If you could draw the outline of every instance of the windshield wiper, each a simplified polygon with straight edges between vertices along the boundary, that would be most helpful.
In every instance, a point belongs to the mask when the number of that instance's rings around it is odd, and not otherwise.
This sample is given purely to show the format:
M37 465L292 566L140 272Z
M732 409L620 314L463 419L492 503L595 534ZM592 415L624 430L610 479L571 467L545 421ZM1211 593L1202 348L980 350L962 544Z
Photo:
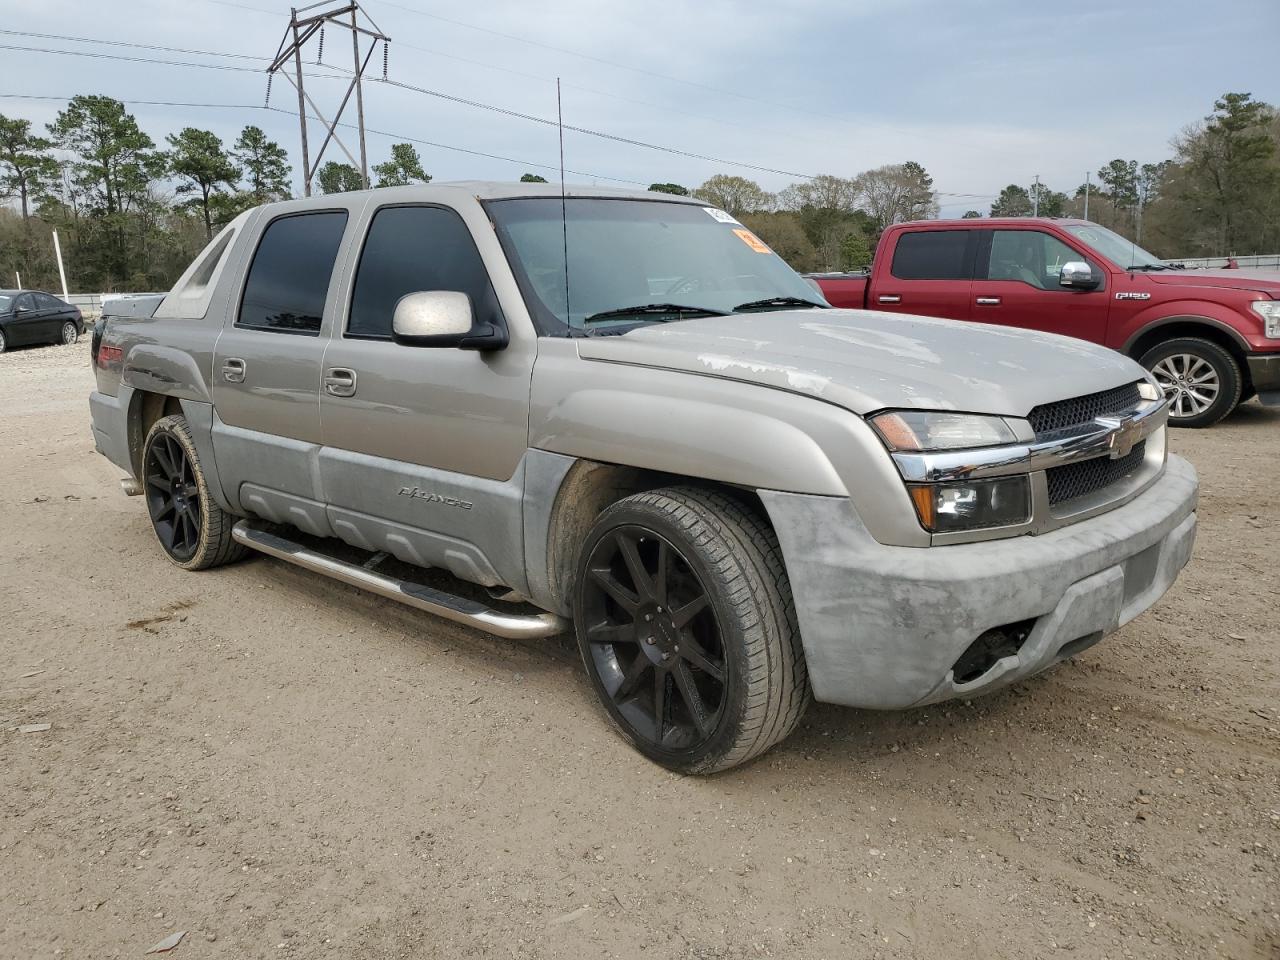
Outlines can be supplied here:
M806 299L788 296L781 296L751 301L741 304L733 308L735 312L776 307L782 308L795 306L827 309L827 305Z
M1130 272L1139 271L1157 271L1170 269L1167 265L1161 264L1135 264L1130 266L1126 269Z
M587 316L582 323L590 323L603 320L627 316L645 316L675 314L685 315L724 316L729 315L722 311L704 307L683 305L671 303L659 303L657 304L643 304L604 311Z

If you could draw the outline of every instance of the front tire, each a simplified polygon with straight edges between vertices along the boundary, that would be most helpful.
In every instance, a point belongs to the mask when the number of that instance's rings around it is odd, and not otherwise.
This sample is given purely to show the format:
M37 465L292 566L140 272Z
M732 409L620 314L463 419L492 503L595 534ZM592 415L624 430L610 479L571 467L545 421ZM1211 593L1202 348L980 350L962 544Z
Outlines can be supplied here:
M648 758L676 772L703 774L729 769L763 753L792 732L812 698L791 593L777 537L761 518L724 493L681 487L636 494L606 508L589 532L580 555L574 599L575 629L582 658L603 708L625 738Z
M244 555L245 548L232 539L231 528L237 518L221 509L212 498L185 417L171 414L156 421L148 433L143 452L142 481L149 514L158 540L172 562L186 570L200 570L232 562Z
M1239 364L1229 352L1217 344L1204 339L1187 337L1170 340L1158 345L1144 354L1140 361L1155 377L1171 402L1169 423L1173 426L1200 428L1211 426L1226 417L1241 402L1243 378Z

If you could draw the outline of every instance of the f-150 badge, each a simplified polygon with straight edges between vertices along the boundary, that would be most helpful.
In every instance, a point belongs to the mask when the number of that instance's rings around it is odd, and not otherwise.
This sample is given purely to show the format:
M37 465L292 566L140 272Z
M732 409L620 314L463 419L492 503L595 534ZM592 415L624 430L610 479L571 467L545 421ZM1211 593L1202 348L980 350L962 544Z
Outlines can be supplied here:
M1142 292L1124 291L1115 293L1115 300L1150 300L1151 294L1147 292Z

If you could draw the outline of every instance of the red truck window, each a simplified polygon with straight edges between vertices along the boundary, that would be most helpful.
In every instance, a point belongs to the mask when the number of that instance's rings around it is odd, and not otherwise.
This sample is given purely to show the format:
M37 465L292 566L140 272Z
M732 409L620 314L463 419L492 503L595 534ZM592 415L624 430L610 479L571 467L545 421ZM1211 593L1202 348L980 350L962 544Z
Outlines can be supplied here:
M1061 241L1049 234L1033 230L996 230L993 234L987 279L1020 281L1038 289L1060 291L1059 274L1064 263L1082 260L1082 256Z
M907 280L969 280L972 274L969 257L970 239L977 232L968 230L940 231L906 231L898 237L891 265L891 273L895 278Z

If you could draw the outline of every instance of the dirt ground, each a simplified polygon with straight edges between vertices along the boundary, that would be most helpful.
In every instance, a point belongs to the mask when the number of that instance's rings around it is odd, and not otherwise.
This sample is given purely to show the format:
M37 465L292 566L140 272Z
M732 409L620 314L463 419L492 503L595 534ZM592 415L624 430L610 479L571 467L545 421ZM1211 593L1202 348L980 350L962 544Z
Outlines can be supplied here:
M0 957L133 958L180 930L177 957L866 958L1191 957L1280 958L1280 495L1280 411L1251 403L1210 432L1176 432L1172 445L1202 472L1201 526L1194 561L1162 604L1075 661L988 699L886 715L816 705L790 740L755 764L708 780L674 777L628 750L604 722L568 639L520 643L492 639L263 558L198 575L173 568L155 543L141 501L120 494L117 469L92 450L86 399L92 380L84 343L0 355Z

